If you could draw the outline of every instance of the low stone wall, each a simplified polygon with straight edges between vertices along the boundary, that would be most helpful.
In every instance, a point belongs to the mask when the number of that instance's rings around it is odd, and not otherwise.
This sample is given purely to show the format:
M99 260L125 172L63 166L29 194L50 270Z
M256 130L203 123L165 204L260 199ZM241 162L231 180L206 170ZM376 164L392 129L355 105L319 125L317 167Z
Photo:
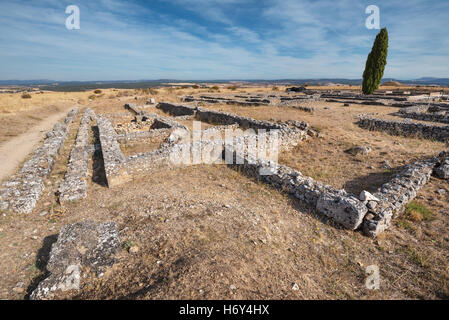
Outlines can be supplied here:
M417 120L426 121L445 123L449 123L449 111L442 111L430 112L428 106L415 106L401 109L396 115L404 118L408 118ZM437 107L436 110L440 110Z
M300 110L306 112L310 113L314 113L315 110L314 107L309 107L305 106L295 105L296 106L292 106L292 108Z
M428 181L437 162L436 158L416 162L405 167L403 171L398 174L393 176L392 180L382 186L377 192L373 194L376 199L373 201L366 201L369 212L366 216L364 221L363 230L365 234L371 237L375 237L380 233L384 231L390 226L392 218L396 217L404 211L406 205L415 198L418 192Z
M449 138L449 126L439 126L419 123L415 123L408 121L402 121L386 120L374 118L364 115L360 115L358 123L359 127L373 131L381 131L389 133L390 135L394 135L410 137L416 137L439 141L447 142Z
M181 105L175 106L171 104L165 103L157 103L156 108L160 109L165 112L173 116L179 116L194 115L196 112L194 108L183 106Z
M249 106L269 105L273 102L269 99L258 97L243 97L243 99L238 99L236 95L234 98L217 97L207 96L194 97L192 96L186 96L182 98L182 102L200 102L214 104L219 104L217 103L223 104L234 105ZM238 96L241 97L243 96Z
M67 136L69 126L78 113L76 108L69 112L63 123L57 123L54 127L52 131L46 133L46 137L42 145L36 149L31 159L27 161L18 173L14 174L6 184L4 189L0 191L0 209L4 210L8 209L18 213L30 213L37 203L44 189L44 181L50 174L55 163L55 159Z
M309 177L304 177L300 172L288 167L266 160L256 158L250 155L243 157L236 154L235 157L240 159L239 161L245 163L242 165L230 165L233 167L238 168L246 174L256 178L270 185L291 195L313 207L318 212L332 219L346 228L353 230L357 229L362 223L367 210L366 206L358 199L354 195L347 194L345 190L337 190L329 186L323 185ZM266 172L272 172L268 176Z
M242 129L263 129L267 130L276 129L282 129L282 126L277 124L266 121L255 120L255 119L244 117L229 113L216 111L201 109L203 108L197 108L196 119L202 121L207 122L213 124L228 125L237 123Z
M143 112L142 115L144 121L152 120L153 122L151 126L150 125L150 129L181 129L188 130L187 127L172 119L167 117L160 116L156 114L145 112Z
M60 203L67 201L70 201L87 198L88 162L90 153L89 146L89 130L91 121L95 119L95 114L93 110L88 107L85 111L81 120L75 144L71 152L66 174L64 180L59 187L58 191L59 193L59 199Z
M291 127L285 124L275 123L268 121L264 121L240 116L235 114L212 110L207 110L199 107L181 106L165 103L163 107L165 112L175 114L177 109L188 110L190 114L193 114L196 120L203 121L212 124L228 126L231 125L238 125L240 129L252 129L257 130L261 129L269 131L270 130L279 130L280 139L284 147L291 146L296 146L300 140L301 141L307 138L308 124L304 122L297 122Z
M126 143L132 141L147 139L165 136L168 136L171 130L169 129L154 129L150 131L143 131L131 132L117 135L117 139L119 143Z
M99 131L100 142L102 150L102 153L107 181L109 188L120 183L120 175L118 171L119 167L127 160L120 148L119 144L117 140L117 135L110 121L105 118L101 116L97 116L97 123Z

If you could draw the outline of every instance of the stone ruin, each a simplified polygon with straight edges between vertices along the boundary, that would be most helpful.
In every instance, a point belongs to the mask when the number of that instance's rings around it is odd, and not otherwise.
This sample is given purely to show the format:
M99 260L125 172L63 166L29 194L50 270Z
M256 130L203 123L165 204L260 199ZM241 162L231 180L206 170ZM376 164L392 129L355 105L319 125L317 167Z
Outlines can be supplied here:
M64 180L59 187L58 191L59 195L59 200L61 203L67 201L72 201L87 198L87 181L89 174L88 162L90 153L89 144L89 130L91 121L95 119L95 114L92 109L87 108L82 116L74 147L71 151L68 165Z
M386 132L391 135L411 137L415 137L445 142L449 142L449 126L443 126L419 123L408 121L401 121L380 119L365 115L360 115L358 123L359 127L373 131L381 131Z
M28 160L18 172L11 177L9 181L5 183L0 193L0 209L5 210L10 210L19 213L30 213L37 203L44 189L44 181L50 174L53 168L56 157L66 138L71 124L78 112L78 109L74 109L68 113L64 121L55 125L52 131L46 133L46 136L42 145L36 149L30 160Z
M332 219L348 229L355 230L361 228L367 236L375 237L389 226L392 218L400 214L404 208L415 196L428 180L432 172L443 171L447 172L448 163L436 159L426 160L409 165L402 172L380 188L373 196L364 191L359 197L349 194L344 190L335 189L330 186L323 185L309 177L304 177L299 171L278 164L266 159L261 159L250 153L239 154L237 146L245 144L250 136L236 137L230 141L224 141L222 154L217 156L217 161L229 156L239 160L238 165L229 165L248 175L258 179L270 185L289 194L315 208L316 211ZM296 143L305 139L308 135L312 135L306 123L295 123L289 122L290 127L285 125L266 121L260 121L224 112L208 110L198 107L160 103L155 107L177 118L195 119L222 126L229 126L259 129L280 129L283 148L287 149ZM142 172L145 164L160 165L168 165L166 160L173 153L180 155L185 145L181 143L162 148L142 156L131 157L127 162L127 172ZM218 141L201 141L201 143L193 143L189 146L196 152L206 149L211 149ZM270 171L269 175L260 173Z
M445 110L440 107L430 107L427 105L419 105L417 106L402 108L398 113L394 114L400 117L424 121L438 122L448 124L449 122L449 110Z
M211 163L221 163L225 160L232 159L234 164L227 164L232 168L239 168L239 172L255 178L289 194L312 207L319 213L352 230L362 229L367 236L375 237L389 226L393 218L399 215L433 174L442 179L449 179L449 153L442 153L437 157L410 164L372 195L365 191L359 196L349 194L344 190L322 184L294 169L284 166L265 158L261 158L242 147L260 139L258 135L243 132L241 136L224 139L208 139L194 142L186 141L185 137L190 134L190 130L178 121L187 119L203 121L213 126L202 131L203 135L228 129L243 129L266 130L268 137L275 128L279 138L281 150L288 150L317 133L310 129L307 123L295 121L281 122L262 121L229 113L205 109L188 105L176 105L168 103L158 103L156 108L173 117L168 117L148 112L145 108L131 104L125 104L128 113L97 115L90 108L86 109L81 119L74 147L71 151L66 174L58 189L60 202L78 200L87 197L87 180L89 176L89 157L95 149L101 150L107 183L110 188L114 187L163 166L192 164L190 156L187 162L172 163L169 159L182 159L187 148L192 154L207 154L211 156ZM57 124L44 141L43 146L37 149L35 154L11 180L6 183L1 195L2 208L24 213L31 212L44 188L44 179L50 174L55 158L67 134L69 125L79 111L75 109L69 113L63 124ZM163 141L157 149L147 152L125 156L119 144L152 137L162 137ZM100 144L97 146L89 144L89 129L92 121L96 121ZM395 124L381 122L380 125L399 133L410 132L416 134L416 128L411 129ZM377 119L361 117L362 127L372 128L373 123L377 125ZM423 129L422 132L431 132L432 138L441 137L447 138L447 132ZM112 122L115 117L122 119L128 119L130 123L118 123L115 128ZM218 154L210 154L210 150L220 150Z
M173 154L181 153L180 145L175 145L185 136L191 134L188 129L176 121L169 118L149 113L138 106L127 103L124 107L136 115L136 121L150 122L150 136L156 130L164 130L164 134L169 134L165 143L158 149L150 152L124 157L118 142L133 138L128 135L124 136L117 135L111 122L102 116L96 116L100 135L100 142L103 154L104 164L108 186L111 187L129 181L136 175L155 168L160 165L166 165L170 157L177 157ZM159 103L156 107L172 115L176 115L175 119L179 117L187 117L215 125L215 127L209 128L206 132L213 129L220 130L225 128L238 127L244 129L264 130L278 129L280 135L281 147L286 148L296 145L307 137L308 127L306 123L299 123L294 126L280 124L243 117L228 113L186 106L177 106L166 103ZM199 152L206 150L211 147L211 144L217 145L223 143L219 141L200 142L191 146Z

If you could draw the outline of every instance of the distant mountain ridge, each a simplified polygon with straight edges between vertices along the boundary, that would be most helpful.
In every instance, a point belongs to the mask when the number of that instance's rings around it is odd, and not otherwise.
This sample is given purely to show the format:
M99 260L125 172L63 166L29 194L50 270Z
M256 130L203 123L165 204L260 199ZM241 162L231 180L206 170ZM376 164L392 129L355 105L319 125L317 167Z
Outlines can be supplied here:
M78 87L86 89L95 88L106 88L113 87L122 88L149 87L161 85L168 82L173 83L191 82L194 83L230 83L235 82L285 84L300 84L323 85L330 83L341 84L360 85L363 79L328 78L320 79L284 79L270 80L260 79L246 80L242 79L226 80L183 80L169 79L147 80L112 80L104 81L100 80L92 81L61 81L44 79L28 80L0 80L0 86L39 86L43 89L57 89L59 87ZM449 78L422 77L418 79L406 80L400 80L392 78L384 78L382 82L395 81L402 84L423 85L432 85L449 86ZM110 85L115 84L115 86Z

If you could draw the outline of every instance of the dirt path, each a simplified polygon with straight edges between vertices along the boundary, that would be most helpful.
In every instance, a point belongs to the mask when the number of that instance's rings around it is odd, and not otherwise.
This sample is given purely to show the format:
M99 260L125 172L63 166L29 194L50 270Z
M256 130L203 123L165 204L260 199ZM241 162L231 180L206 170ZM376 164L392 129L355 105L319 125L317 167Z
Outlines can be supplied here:
M67 110L58 112L46 118L37 125L32 127L26 132L0 145L0 181L4 181L17 170L18 165L36 148L47 131L51 130L55 123L62 119L67 114Z

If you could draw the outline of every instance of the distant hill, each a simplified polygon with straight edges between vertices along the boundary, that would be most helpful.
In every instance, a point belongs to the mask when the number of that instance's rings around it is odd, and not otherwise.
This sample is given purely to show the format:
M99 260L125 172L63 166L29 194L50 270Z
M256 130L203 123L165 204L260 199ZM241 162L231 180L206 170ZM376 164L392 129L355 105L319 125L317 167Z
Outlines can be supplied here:
M326 78L321 79L289 79L267 80L262 79L250 80L242 80L238 79L228 80L179 80L169 79L147 80L126 80L104 81L59 81L42 79L34 80L0 80L0 86L22 86L29 87L33 86L38 87L43 90L58 91L83 91L97 89L117 88L122 89L127 89L146 88L160 86L164 86L168 83L182 83L186 82L195 83L232 83L236 82L269 84L302 85L306 84L313 85L326 85L330 83L336 84L355 85L360 85L363 79ZM383 79L383 84L387 83L398 86L407 84L412 85L432 85L449 86L449 78L444 78L422 77L422 78L410 80L400 80L389 78Z
M380 85L385 86L390 86L399 87L404 85L397 81L387 81L385 82L384 82Z

